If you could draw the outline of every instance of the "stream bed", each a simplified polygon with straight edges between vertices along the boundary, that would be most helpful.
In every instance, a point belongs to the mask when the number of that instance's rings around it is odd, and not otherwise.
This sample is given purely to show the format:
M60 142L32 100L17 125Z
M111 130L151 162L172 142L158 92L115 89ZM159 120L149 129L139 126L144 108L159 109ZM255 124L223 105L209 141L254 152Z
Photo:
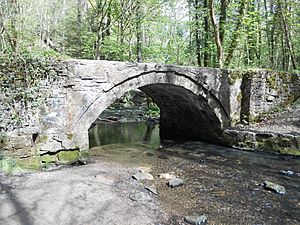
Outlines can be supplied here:
M155 179L150 181L143 181L144 186L155 185L158 193L157 197L168 216L168 220L162 224L183 224L184 216L199 215L207 215L209 224L256 224L282 224L293 225L300 224L300 157L243 151L201 142L189 142L179 143L169 142L159 143L159 125L151 123L140 122L124 123L100 123L96 124L89 132L90 137L91 155L134 167L148 167ZM172 189L166 185L167 181L157 176L162 173L174 174L185 181L184 185ZM266 180L285 187L286 194L279 194L267 189L263 185Z

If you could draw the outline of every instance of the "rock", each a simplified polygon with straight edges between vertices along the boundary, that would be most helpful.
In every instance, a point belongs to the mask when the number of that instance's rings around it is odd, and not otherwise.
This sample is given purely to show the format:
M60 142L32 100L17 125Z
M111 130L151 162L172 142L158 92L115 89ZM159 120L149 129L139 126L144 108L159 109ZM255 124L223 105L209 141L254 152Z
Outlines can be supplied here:
M268 101L266 102L272 102L276 99L275 98L274 96L268 96L266 100Z
M152 180L155 178L149 173L137 172L139 173L137 173L131 177L137 180Z
M152 171L151 167L139 167L137 168L139 172L144 173L150 173Z
M148 194L141 192L137 193L135 193L130 195L129 197L132 201L145 202L151 202L152 200L151 196L148 195Z
M172 173L161 173L163 174L159 174L158 177L161 178L169 180L172 179L176 179L176 175Z
M269 181L265 181L264 183L264 187L267 189L271 190L279 194L285 194L286 192L285 193L285 188L282 186Z
M290 170L284 171L286 170L281 170L280 173L287 176L291 176L294 175L294 172Z
M185 217L184 221L185 219L185 223L186 222L192 225L206 225L207 223L207 216L203 215L201 216L197 216L199 217L193 216L189 216Z
M158 193L156 188L153 184L152 186L146 186L145 189L149 191L155 195L159 194Z
M177 178L173 179L170 179L167 184L169 186L172 188L180 186L184 184L184 180Z

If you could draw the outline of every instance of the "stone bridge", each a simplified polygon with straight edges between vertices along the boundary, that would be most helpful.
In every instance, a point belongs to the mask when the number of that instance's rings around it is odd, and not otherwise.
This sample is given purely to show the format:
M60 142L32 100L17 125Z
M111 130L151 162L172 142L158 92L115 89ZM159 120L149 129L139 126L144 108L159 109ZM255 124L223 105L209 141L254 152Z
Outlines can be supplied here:
M81 60L67 62L67 78L62 86L65 93L59 102L57 98L53 103L52 108L45 110L47 112L43 117L42 129L47 136L52 135L55 145L49 145L41 146L41 151L55 151L61 148L71 148L88 149L88 130L92 124L104 110L130 90L140 89L154 100L160 108L161 112L160 125L160 134L162 139L180 139L205 140L213 142L223 143L222 131L230 125L235 113L238 109L238 105L230 101L238 99L235 95L230 96L232 92L227 72L216 69L198 68L153 64L141 64L120 62L90 61Z
M269 71L248 71L244 72L209 68L202 68L144 63L134 63L85 60L69 60L57 63L57 75L54 80L49 78L39 83L39 92L43 99L39 106L36 114L24 112L27 119L18 129L11 129L7 134L6 147L24 149L24 145L31 149L30 153L40 155L69 150L87 150L89 146L88 130L92 124L104 110L130 90L139 89L151 97L161 109L160 128L160 135L162 139L179 139L202 140L225 145L229 143L224 136L224 130L240 121L239 119L250 120L287 100L295 91L295 85L291 75L281 74L275 74ZM21 141L23 147L19 147Z

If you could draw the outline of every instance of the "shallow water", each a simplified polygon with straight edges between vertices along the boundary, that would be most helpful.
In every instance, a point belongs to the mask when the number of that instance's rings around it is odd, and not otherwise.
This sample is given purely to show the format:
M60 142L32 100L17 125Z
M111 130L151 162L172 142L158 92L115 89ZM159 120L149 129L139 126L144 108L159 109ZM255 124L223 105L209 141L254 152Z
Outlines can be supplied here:
M300 158L288 156L243 151L209 144L201 142L187 142L179 144L170 143L158 148L159 140L158 126L151 127L150 136L145 122L137 123L110 123L98 124L90 130L90 143L92 147L92 155L104 157L111 160L134 166L151 166L154 177L161 173L172 172L186 181L185 185L172 189L166 186L166 181L157 178L153 181L157 188L159 193L158 197L170 218L167 224L179 224L183 222L184 216L207 214L209 219L209 224L300 224ZM267 180L286 187L286 195L281 195L265 189L262 183ZM293 171L293 175L287 176L280 171Z
M148 144L152 146L158 146L160 142L159 135L159 125L155 124L151 121L147 122L128 122L124 123L114 122L102 122L98 121L89 131L89 140L90 148L109 144L122 143L143 143Z

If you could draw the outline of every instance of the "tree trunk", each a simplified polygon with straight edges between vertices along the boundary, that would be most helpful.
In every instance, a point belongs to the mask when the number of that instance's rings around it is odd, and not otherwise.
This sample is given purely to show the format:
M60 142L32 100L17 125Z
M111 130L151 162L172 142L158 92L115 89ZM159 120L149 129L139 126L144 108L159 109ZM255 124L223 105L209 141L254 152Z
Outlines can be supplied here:
M231 38L231 42L229 45L227 56L225 61L225 65L227 66L230 64L233 57L234 50L235 50L238 43L239 33L240 28L241 28L244 15L245 11L246 3L247 5L248 0L241 0L239 8L239 17L237 21L237 22L232 39Z
M95 51L95 58L96 60L100 60L101 58L100 49L101 51L102 37L102 31L101 27L98 27L97 34L96 46Z
M286 37L286 42L290 56L292 64L293 69L295 70L297 68L294 54L292 41L291 40L289 28L286 19L284 11L283 13L283 9L282 5L281 0L278 0L278 5L280 12L282 21L281 19L281 21L284 31L285 39Z
M200 68L201 66L201 46L200 29L200 22L199 24L200 16L199 17L200 10L200 4L199 0L195 0L195 35L196 47L197 63Z
M216 19L215 14L214 5L213 1L215 0L209 0L209 4L210 14L214 30L215 42L217 47L218 65L221 68L223 68L224 55L223 54L223 48L222 43L220 37L220 33L219 26Z
M82 42L81 38L82 22L82 0L77 0L77 41L78 46L77 50L77 54L79 57L82 53Z
M141 6L141 1L139 0L137 1L137 5L136 18L137 16L136 23L136 32L137 44L136 43L137 50L136 48L137 54L137 62L142 62L142 36L141 21L142 17Z
M227 18L227 7L229 2L227 1L229 0L221 0L221 8L220 23L219 22L220 26L220 40L222 44L223 44L225 33L225 26Z
M210 55L209 42L208 44L209 38L209 31L210 31L209 27L208 8L208 0L204 0L203 5L205 11L204 14L204 40L203 44L204 52L204 67L208 67L210 65L209 63L210 59Z

